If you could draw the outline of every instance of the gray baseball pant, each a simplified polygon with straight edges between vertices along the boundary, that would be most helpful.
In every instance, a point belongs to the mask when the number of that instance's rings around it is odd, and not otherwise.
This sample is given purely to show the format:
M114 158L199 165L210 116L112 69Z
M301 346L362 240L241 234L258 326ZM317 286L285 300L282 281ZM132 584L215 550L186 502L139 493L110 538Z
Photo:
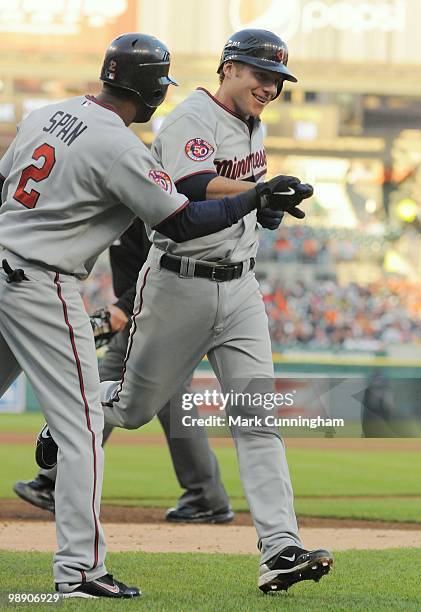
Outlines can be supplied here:
M54 557L54 578L56 582L79 582L92 580L107 573L104 563L106 550L104 538L99 519L103 474L102 434L104 421L99 395L99 381L95 349L91 325L83 305L76 278L43 269L22 259L0 247L0 260L6 258L12 268L23 268L28 281L7 283L4 271L0 266L0 396L4 394L21 371L25 372L34 390L54 439L59 446L56 488L56 527L58 550Z
M180 485L185 491L178 502L178 506L190 506L204 510L218 510L228 507L229 501L221 479L219 467L216 457L209 445L205 428L195 431L196 435L188 437L174 437L171 433L171 420L181 416L181 396L187 389L183 386L172 398L157 415L164 430L168 444L176 475ZM99 374L101 380L115 380L120 378L122 371L127 348L130 324L124 330L113 337L103 358L99 363ZM49 470L41 470L38 472L54 481L56 476L56 468ZM113 426L105 425L103 439L104 444L114 428ZM191 410L192 416L197 416L197 409ZM139 396L139 411L143 404Z
M268 323L261 294L253 272L246 265L240 278L229 282L217 282L193 276L195 261L186 259L183 277L160 267L161 252L152 247L147 261L140 272L132 326L122 380L117 383L103 382L101 395L106 423L127 428L137 428L149 421L179 388L180 381L186 380L193 372L202 358L207 355L223 390L229 390L234 380L246 386L256 380L273 381L274 375ZM301 546L293 504L293 495L283 442L276 427L259 426L246 428L234 437L242 482L258 535L262 563L290 544ZM138 398L143 398L140 411Z

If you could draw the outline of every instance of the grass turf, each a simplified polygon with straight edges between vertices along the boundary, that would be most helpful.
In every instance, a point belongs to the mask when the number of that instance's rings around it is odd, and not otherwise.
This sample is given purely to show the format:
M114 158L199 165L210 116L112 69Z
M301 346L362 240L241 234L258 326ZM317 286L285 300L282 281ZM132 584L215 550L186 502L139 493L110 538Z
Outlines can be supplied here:
M109 572L115 571L116 577L128 583L140 586L145 596L135 600L118 602L111 600L88 600L74 599L63 602L64 610L106 610L123 609L127 610L216 611L270 610L275 609L289 610L306 609L310 611L389 610L418 610L421 597L421 584L419 580L419 559L421 549L369 551L351 551L336 554L333 571L319 583L306 582L293 586L289 591L271 595L263 595L256 587L258 557L253 556L194 554L169 554L115 553L109 555L107 564ZM8 609L5 604L7 593L46 593L52 591L51 570L51 555L38 553L15 553L0 551L0 609ZM37 610L51 609L52 605L36 605Z
M42 414L38 412L32 413L29 412L21 414L16 414L6 413L0 414L0 432L29 432L36 433L41 427L45 420Z
M319 449L288 449L288 459L295 492L297 513L302 516L319 516L421 522L419 507L421 495L421 483L418 472L419 454L402 450L386 451L362 451ZM117 445L109 444L106 448L106 465L103 495L104 502L114 504L168 507L174 503L181 492L175 477L165 440L161 445ZM32 478L36 472L32 445L15 445L1 444L0 456L0 498L13 498L12 484L17 480ZM234 449L229 447L217 447L215 451L219 459L224 483L236 510L246 510L247 506L243 496ZM37 413L21 415L0 415L0 431L20 431L37 432L42 422L42 416ZM154 421L138 431L141 435L162 432L158 422ZM125 436L131 436L133 432L125 432Z

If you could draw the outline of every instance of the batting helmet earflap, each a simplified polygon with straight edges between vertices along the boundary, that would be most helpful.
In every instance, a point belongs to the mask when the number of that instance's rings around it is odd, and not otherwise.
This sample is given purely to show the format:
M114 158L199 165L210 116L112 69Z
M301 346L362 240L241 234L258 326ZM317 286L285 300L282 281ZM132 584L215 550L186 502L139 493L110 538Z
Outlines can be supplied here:
M140 96L148 108L156 108L163 102L169 85L178 83L168 75L170 64L170 54L166 45L153 36L137 33L126 33L113 40L106 51L100 77L103 82L113 86L133 92Z
M252 65L271 72L275 72L281 75L283 79L293 82L297 82L297 78L293 75L287 67L288 59L288 48L286 43L279 37L275 34L269 31L261 29L244 29L233 34L226 43L223 50L217 72L221 72L223 64L228 61L236 61Z

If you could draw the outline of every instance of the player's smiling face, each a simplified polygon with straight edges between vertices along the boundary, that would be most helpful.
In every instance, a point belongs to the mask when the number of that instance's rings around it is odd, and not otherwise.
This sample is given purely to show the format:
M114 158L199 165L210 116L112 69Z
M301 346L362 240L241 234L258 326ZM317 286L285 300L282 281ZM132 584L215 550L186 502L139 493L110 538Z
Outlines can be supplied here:
M259 117L266 106L276 97L277 93L278 84L281 80L278 74L260 69L251 65L230 62L225 72L225 77L220 90L224 95L225 104L232 110L245 118L251 117Z

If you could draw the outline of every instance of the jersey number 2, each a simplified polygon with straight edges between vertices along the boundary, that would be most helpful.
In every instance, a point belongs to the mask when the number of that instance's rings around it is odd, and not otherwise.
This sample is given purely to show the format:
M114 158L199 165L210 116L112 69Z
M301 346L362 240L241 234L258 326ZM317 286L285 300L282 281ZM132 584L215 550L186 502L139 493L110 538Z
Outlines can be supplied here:
M32 189L28 192L24 190L30 178L37 183L49 177L50 174L56 162L54 146L53 147L45 143L35 149L32 158L37 160L43 157L44 161L43 165L40 167L33 165L26 167L22 172L17 189L14 194L13 198L26 207L30 209L34 208L36 206L40 193L34 189Z

